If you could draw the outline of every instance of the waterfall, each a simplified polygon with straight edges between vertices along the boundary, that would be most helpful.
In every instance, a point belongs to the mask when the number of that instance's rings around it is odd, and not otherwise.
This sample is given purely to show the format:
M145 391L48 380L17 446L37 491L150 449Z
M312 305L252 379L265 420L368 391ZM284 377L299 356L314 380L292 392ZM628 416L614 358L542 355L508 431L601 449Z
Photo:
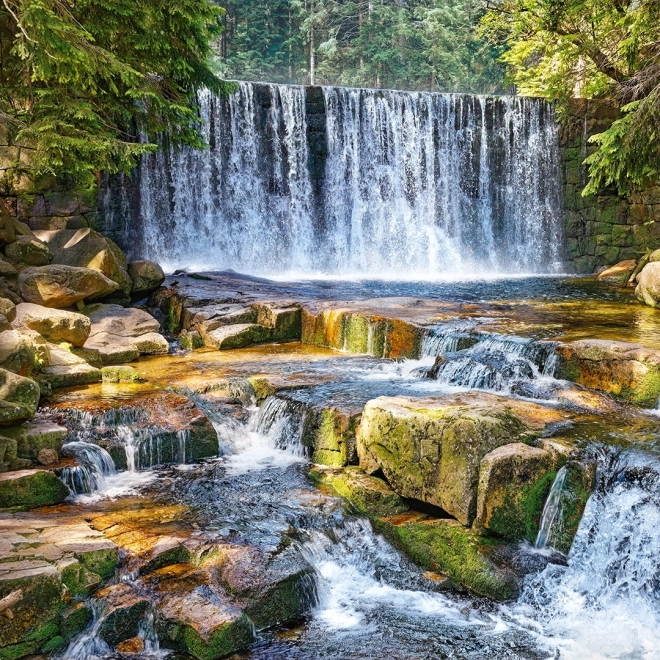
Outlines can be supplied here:
M422 279L510 273L549 273L561 270L561 191L557 129L553 107L543 100L517 97L493 97L342 88L317 88L241 82L233 95L220 99L205 91L198 95L203 136L209 146L208 150L166 149L143 158L139 171L139 206L120 239L132 256L156 259L170 268L234 269L263 275L328 274ZM108 209L120 206L109 192Z
M568 474L568 469L566 465L558 471L544 506L535 545L536 549L545 549L548 544L553 526L560 512L561 504L561 500Z
M70 442L63 445L60 453L64 456L73 456L78 460L78 465L63 467L56 471L58 476L69 488L73 494L88 494L103 491L106 487L106 481L105 477L116 474L115 465L109 453L100 446L85 442Z

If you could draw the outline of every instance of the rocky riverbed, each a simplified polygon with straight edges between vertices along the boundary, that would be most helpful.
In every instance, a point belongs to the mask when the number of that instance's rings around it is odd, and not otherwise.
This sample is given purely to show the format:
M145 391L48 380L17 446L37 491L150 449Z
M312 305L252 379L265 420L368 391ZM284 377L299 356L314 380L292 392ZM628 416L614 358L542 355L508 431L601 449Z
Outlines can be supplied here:
M521 622L530 582L555 570L570 575L587 523L599 502L605 507L614 484L629 483L632 490L655 484L660 390L660 351L655 310L638 304L629 289L601 281L553 278L467 283L273 282L230 273L179 273L166 278L155 263L127 261L113 243L90 229L33 232L15 221L4 245L0 346L1 410L0 541L0 658L18 658L37 653L74 659L157 655L169 650L205 660L241 652L255 658L419 658L432 647L439 658L542 658L563 643L555 629L536 614L524 614L537 628ZM644 459L619 459L640 450Z

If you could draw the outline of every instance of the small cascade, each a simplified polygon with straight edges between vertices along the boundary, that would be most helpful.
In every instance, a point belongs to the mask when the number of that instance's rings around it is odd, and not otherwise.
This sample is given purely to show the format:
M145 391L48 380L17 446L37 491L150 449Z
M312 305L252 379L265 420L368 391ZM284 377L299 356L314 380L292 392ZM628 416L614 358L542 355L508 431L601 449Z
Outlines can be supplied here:
M267 398L252 421L250 426L254 432L268 439L273 446L295 456L303 457L306 453L303 444L303 438L306 420L306 406L297 402L276 396L272 396Z
M144 653L156 653L160 648L158 636L156 630L156 615L155 608L152 606L147 609L140 622L138 628L138 636L144 641Z
M88 445L101 445L111 452L121 451L125 454L126 468L131 474L160 465L186 462L190 444L190 429L174 430L157 426L150 423L150 414L146 409L123 406L100 414L93 414L73 409L59 412L67 417L73 436L82 443Z
M558 648L562 660L598 660L606 658L631 658L649 660L656 658L660 647L660 598L658 594L660 555L660 461L649 455L631 451L618 455L611 450L600 457L597 487L589 500L565 566L550 564L539 574L529 577L513 615L524 624L531 619L538 623L549 646Z
M66 443L61 450L61 455L76 457L78 465L64 467L57 470L57 474L60 478L69 488L73 494L89 494L104 491L106 487L106 477L116 474L115 464L109 453L100 446L85 442L80 441Z
M517 381L531 381L546 377L552 377L556 365L555 346L554 342L540 342L523 337L474 333L467 336L453 334L431 337L426 345L426 350L439 349L438 353L443 359L438 361L431 373L439 381L448 385L476 389L485 389L499 391L506 391ZM454 346L459 350L443 350ZM468 345L461 349L461 342Z
M171 268L235 269L260 275L321 274L417 279L474 277L487 274L560 272L562 254L561 174L557 125L553 107L544 100L519 97L494 97L326 87L322 89L285 85L240 82L235 93L221 99L206 91L198 96L203 136L209 149L165 149L144 157L139 170L139 209L126 225L123 245L135 257L155 259ZM108 218L131 203L115 198L124 187L110 187L104 198ZM175 232L178 241L167 240Z
M95 600L91 601L94 617L92 623L78 637L73 639L69 646L63 655L63 660L103 660L111 655L111 650L107 643L100 637L99 631L103 622L103 613L99 602Z
M568 474L568 468L565 464L558 472L552 485L543 509L539 529L535 543L535 548L540 549L546 549L553 530L553 526L557 520L561 520L560 512L563 494Z
M183 465L187 463L186 456L186 452L187 444L189 447L190 433L190 429L183 429L177 432L177 454L178 464Z

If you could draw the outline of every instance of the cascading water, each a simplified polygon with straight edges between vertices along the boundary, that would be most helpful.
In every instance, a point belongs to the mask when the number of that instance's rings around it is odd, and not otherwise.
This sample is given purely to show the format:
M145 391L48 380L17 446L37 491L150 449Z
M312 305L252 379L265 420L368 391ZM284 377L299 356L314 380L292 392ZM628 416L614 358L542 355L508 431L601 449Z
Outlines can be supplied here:
M568 566L549 564L543 572L529 578L518 603L512 610L516 620L526 626L533 625L548 645L558 648L562 660L599 660L609 658L656 659L660 648L660 611L658 550L660 546L660 461L647 454L630 452L619 457L611 453L600 460L597 488L588 503L568 557Z
M62 456L73 456L79 461L77 465L60 468L57 473L60 478L69 488L73 494L88 494L103 491L107 488L106 477L117 474L115 465L109 453L100 446L85 442L71 442L64 445L61 450Z
M568 474L568 469L565 464L557 473L547 498L543 509L538 532L535 544L535 548L540 549L545 549L551 536L552 529L560 513L562 497Z
M203 135L210 147L206 150L166 149L144 158L139 172L139 210L122 240L133 256L150 257L173 267L233 268L245 272L280 276L284 273L377 276L404 278L463 277L497 273L556 272L561 269L561 196L557 132L553 108L543 100L514 97L489 97L324 87L320 96L311 88L284 85L241 83L235 93L222 100L205 91L199 99Z

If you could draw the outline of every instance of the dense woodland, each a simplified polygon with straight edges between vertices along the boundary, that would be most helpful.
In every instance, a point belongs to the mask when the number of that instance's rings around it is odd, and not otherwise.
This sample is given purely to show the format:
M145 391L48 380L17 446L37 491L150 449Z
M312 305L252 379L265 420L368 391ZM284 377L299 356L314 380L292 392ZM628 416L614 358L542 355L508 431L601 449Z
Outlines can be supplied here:
M231 91L227 78L482 93L516 93L546 97L562 106L572 97L609 99L625 108L622 118L596 139L598 150L589 157L592 177L587 194L613 184L622 192L660 177L660 2L656 0L267 0L222 0L222 8L207 0L2 0L0 7L0 119L10 143L27 145L34 153L29 163L15 162L14 171L91 179L96 170L129 171L143 152L155 149L158 135L186 144L203 147L197 131L195 100L197 89L206 86L220 93Z
M226 11L223 22L225 27L218 45L220 70L224 76L232 78L310 84L322 84L454 92L495 93L504 91L504 69L498 60L504 48L479 36L479 23L485 12L484 4L478 0L273 0L267 3L257 0L227 0L224 4Z

